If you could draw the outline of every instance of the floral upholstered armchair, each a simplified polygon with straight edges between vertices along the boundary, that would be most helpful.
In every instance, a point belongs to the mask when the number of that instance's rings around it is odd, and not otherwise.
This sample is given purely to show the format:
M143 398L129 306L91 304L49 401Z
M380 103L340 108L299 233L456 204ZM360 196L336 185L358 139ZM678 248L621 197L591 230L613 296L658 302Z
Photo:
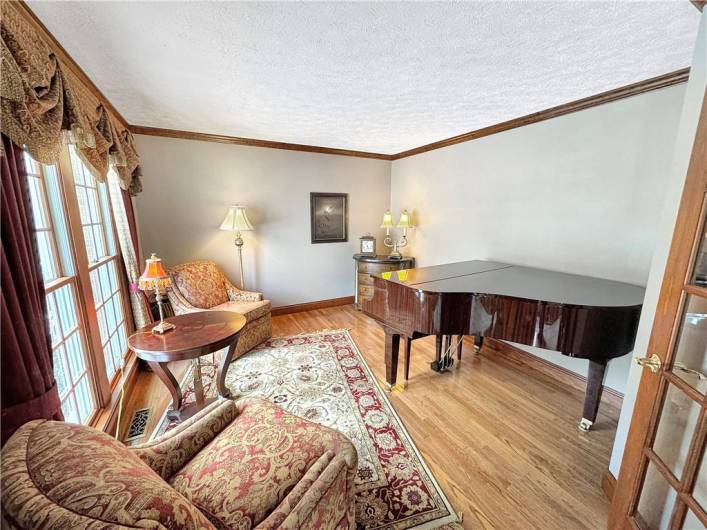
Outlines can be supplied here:
M148 528L178 530L316 529L320 530L354 528L354 480L358 457L352 443L341 433L294 416L266 400L254 400L237 405L231 400L219 400L154 442L129 448L102 432L89 427L54 421L36 420L23 425L7 442L2 450L2 528L29 530L108 528Z
M263 300L263 293L240 290L229 281L213 262L200 260L178 265L169 269L173 284L168 290L167 294L175 314L180 314L208 310L224 310L238 312L246 317L246 325L241 334L233 359L237 358L268 339L272 336L271 315L271 305L269 300Z

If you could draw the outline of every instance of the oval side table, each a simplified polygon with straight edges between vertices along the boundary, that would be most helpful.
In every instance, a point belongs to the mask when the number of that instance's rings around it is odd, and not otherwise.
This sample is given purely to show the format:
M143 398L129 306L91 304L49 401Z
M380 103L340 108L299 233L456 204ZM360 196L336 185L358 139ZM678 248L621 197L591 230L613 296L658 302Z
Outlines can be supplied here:
M163 334L152 333L153 324L145 326L130 336L128 340L129 347L134 350L139 358L145 360L171 393L173 410L168 415L177 420L182 421L200 410L216 398L205 400L199 370L198 363L194 362L193 370L195 381L196 404L182 409L182 393L178 382L167 366L170 361L195 360L202 356L229 347L220 364L216 382L219 395L229 398L230 392L225 385L225 377L242 329L246 323L245 316L229 311L203 311L170 317L164 320L175 324L176 328Z

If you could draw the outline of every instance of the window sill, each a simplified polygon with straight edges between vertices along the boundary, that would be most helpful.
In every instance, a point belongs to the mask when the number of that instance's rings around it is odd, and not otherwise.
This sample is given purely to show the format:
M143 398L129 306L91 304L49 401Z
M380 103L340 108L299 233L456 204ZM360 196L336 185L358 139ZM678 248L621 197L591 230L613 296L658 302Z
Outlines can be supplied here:
M105 407L96 411L88 425L114 436L116 429L119 409L121 406L121 389L123 390L122 394L123 408L127 399L134 387L136 382L139 370L139 360L132 350L127 354L124 370L124 377L116 376L111 389L111 400ZM119 383L123 380L123 386Z

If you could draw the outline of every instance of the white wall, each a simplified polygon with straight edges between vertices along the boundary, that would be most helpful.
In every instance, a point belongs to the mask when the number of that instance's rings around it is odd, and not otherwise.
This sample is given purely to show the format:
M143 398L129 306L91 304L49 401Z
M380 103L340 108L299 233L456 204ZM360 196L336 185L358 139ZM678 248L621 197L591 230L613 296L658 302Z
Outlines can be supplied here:
M383 213L389 205L390 183L390 162L377 160L138 135L136 140L145 176L143 180L144 190L135 200L139 220L143 255L156 251L168 266L199 258L216 261L231 279L239 281L233 234L218 230L229 204L243 203L257 231L245 234L244 263L246 287L263 291L276 306L354 295L353 254L358 251L358 237L370 231L382 241L378 228ZM349 194L349 231L347 243L310 244L310 192L343 192Z
M415 255L420 266L473 259L488 259L576 273L645 285L658 227L659 215L668 182L668 172L685 87L681 85L664 89L393 162L391 199L394 212L406 207L414 211L416 225L408 254ZM630 362L630 355L611 361L605 384L623 393ZM586 376L588 362L529 347L533 353Z
M689 80L686 89L669 176L669 180L662 207L657 211L661 211L659 229L646 289L646 294L633 357L642 357L646 355L661 285L666 265L684 182L686 177L699 118L707 85L707 11L702 16ZM641 368L633 363L627 379L626 389L609 468L614 477L618 475L642 372Z

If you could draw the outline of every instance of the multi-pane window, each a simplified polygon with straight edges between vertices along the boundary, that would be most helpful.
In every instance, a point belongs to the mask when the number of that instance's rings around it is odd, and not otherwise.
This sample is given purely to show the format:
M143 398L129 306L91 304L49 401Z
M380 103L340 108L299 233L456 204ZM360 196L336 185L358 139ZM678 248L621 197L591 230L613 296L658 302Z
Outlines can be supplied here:
M72 146L62 154L62 173L56 167L36 163L28 154L24 156L42 274L44 280L55 375L66 421L87 423L105 400L127 353L128 322L126 318L125 287L120 277L120 258L112 218L107 184L97 182L77 155Z
M86 423L96 408L87 367L84 342L85 330L79 317L79 308L76 295L77 282L69 249L69 236L60 188L59 176L54 166L40 165L25 153L24 159L38 245L40 263L44 281L55 376L62 405L62 410L67 421Z
M117 261L118 257L111 219L107 184L97 182L76 154L75 150L71 146L70 154L81 221L95 306L100 330L101 343L108 377L112 378L119 369L128 350L127 345L126 324L122 293L118 279Z

